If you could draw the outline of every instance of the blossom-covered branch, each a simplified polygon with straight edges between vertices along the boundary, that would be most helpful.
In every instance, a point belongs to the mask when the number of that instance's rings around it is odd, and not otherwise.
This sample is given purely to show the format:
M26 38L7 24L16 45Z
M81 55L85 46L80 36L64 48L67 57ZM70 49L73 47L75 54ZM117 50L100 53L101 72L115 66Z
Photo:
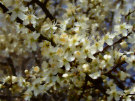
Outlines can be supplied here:
M56 45L53 41L53 40L43 36L44 35L40 35L38 41L41 42L44 40L50 41L54 47ZM26 27L32 31L34 32L35 31L39 32L37 31L39 30L36 30L33 26L29 25L25 25L25 27ZM1 7L4 13L8 12L8 9L1 3L0 2L0 7ZM17 17L16 21L21 24L23 24L23 21L19 18ZM11 13L7 13L10 14L11 16Z
M36 101L40 100L53 101L57 100L64 101L94 101L131 101L135 99L134 95L135 91L134 79L135 55L135 49L134 8L135 1L133 0L84 0L0 0L0 56L3 58L0 58L0 99L9 100L15 100L13 99L28 101ZM10 99L6 99L7 96Z

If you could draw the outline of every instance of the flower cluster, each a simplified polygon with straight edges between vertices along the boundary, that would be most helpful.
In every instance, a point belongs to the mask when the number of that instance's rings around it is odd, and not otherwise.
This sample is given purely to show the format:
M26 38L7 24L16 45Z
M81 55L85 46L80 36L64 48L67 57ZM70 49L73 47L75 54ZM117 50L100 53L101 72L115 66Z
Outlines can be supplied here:
M1 0L0 3L0 64L0 94L1 92L0 99L9 97L14 100L21 99L27 101L40 100L51 99L56 101L58 98L63 100L72 101L72 100L79 101L91 101L95 100L100 101L131 101L135 99L135 84L134 86L135 79L134 75L135 59L135 28L133 20L134 16L134 9L135 1L133 0L84 0Z

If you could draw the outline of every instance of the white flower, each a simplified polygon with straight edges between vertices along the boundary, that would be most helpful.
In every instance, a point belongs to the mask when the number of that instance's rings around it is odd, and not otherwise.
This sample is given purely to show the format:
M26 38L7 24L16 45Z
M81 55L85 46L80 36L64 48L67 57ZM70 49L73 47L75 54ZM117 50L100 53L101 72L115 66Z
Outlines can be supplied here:
M73 30L79 34L79 33L83 33L87 31L89 27L87 23L81 22L82 19L79 19L80 22L75 22L74 25L76 26Z
M130 69L134 66L135 66L135 56L133 55L132 55L126 59L126 61L128 64L129 65L125 68Z
M37 43L36 43L38 39L38 37L41 35L40 34L35 32L27 34L27 38L26 36L27 40L24 41L27 45L28 48L32 48L32 49L34 52L37 48Z
M40 69L38 66L34 66L36 67L33 67L33 71L37 73L41 70Z
M65 66L65 68L68 72L69 71L71 67L68 61L66 61L68 60L64 58L61 60L59 60L61 65L59 66L63 67L61 66Z
M15 76L12 76L12 83L16 83L18 80L19 79Z
M82 51L77 50L75 51L74 52L74 57L75 55L76 59L81 60L79 62L83 61L87 56L87 55L84 51L80 50Z
M56 54L57 56L61 56L64 55L64 49L59 47L57 47L56 50Z
M132 26L128 24L124 23L120 25L115 25L114 27L114 31L115 31L122 34L123 36L127 36L128 32L128 30L131 31L132 30Z
M65 31L68 23L69 23L70 19L69 17L68 19L64 19L61 23L63 24L60 24L61 30L64 31Z
M65 53L64 57L63 57L58 60L60 63L60 67L65 66L65 68L68 72L70 70L71 66L70 67L70 62L74 61L75 59L75 57L70 53Z
M18 17L23 20L27 17L26 16L24 13L28 10L28 8L23 6L19 6L17 5L14 9L9 11L10 12L12 12L11 19L13 21Z
M120 71L120 79L122 80L126 80L124 79L128 76L127 73L123 72L124 71Z
M90 68L88 64L83 64L82 67L84 71L85 72L91 71L90 70Z
M58 23L51 23L53 22L49 20L51 19L48 19L42 24L41 29L41 34L44 34L42 35L50 38L53 38L54 36L54 32L55 32L57 28L56 24Z
M104 59L106 60L110 60L112 58L111 55L104 55Z
M29 85L29 87L25 93L33 91L34 92L34 96L37 96L38 94L42 94L44 90L44 86L42 84L41 86L42 79L40 78L36 78L32 83L32 85Z
M84 48L82 51L84 51L82 53L82 57L86 58L87 57L92 59L96 58L93 56L92 49L92 48L93 47L89 46L89 44L85 47Z
M69 47L73 47L79 45L80 42L79 42L81 38L80 36L76 35L75 35L69 39Z
M101 51L103 50L104 40L100 40L99 42L95 42L95 44L91 46L91 50L90 48L92 54L95 54L98 50Z
M26 17L23 22L24 25L32 24L35 28L36 24L36 20L38 18L33 14L29 14L27 15L26 16Z
M61 34L59 40L56 40L60 42L59 43L63 45L68 44L68 40L69 40L68 36L65 32L64 34Z
M112 35L109 33L108 33L104 36L104 40L108 45L112 45L113 43L114 35Z
M114 97L115 101L119 101L120 97L121 94L122 96L122 92L121 91L117 91L116 89L116 85L112 85L114 86L110 86L110 89L107 89L106 93L110 95L107 97L107 101L111 101Z

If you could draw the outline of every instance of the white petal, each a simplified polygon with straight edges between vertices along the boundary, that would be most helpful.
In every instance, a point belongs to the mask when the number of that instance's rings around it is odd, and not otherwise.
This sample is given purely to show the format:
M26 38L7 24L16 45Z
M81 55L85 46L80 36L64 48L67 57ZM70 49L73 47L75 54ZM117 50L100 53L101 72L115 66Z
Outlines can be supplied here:
M21 11L18 15L19 18L23 20L26 19L27 16L23 13Z
M63 62L61 60L59 63L59 67L62 67L63 66Z
M21 6L20 9L25 12L28 11L28 8L23 6Z
M92 47L91 50L91 54L95 54L97 50L96 47Z
M29 23L29 20L24 20L23 24L26 25L30 24Z
M37 47L36 43L32 43L32 50L36 51Z
M65 65L66 70L69 71L70 69L70 65L71 64L67 63Z
M88 75L93 79L97 79L101 74L100 70L99 72L95 72L95 73Z
M100 45L98 48L99 51L102 51L103 49L103 45Z
M73 56L71 56L66 59L70 62L71 62L75 60L75 57Z
M127 31L123 31L122 35L123 33L123 36L127 36Z
M109 39L105 42L109 45L112 45L113 43L112 39Z
M14 12L12 12L11 19L13 21L17 18L17 14Z

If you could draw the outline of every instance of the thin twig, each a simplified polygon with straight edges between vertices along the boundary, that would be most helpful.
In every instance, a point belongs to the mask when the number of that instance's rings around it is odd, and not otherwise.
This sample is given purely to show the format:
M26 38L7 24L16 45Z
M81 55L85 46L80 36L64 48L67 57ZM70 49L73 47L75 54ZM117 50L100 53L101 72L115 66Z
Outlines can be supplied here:
M40 8L41 6L41 8L48 18L50 18L50 20L55 21L56 21L56 18L52 16L52 15L46 7L47 6L43 4L45 3L43 3L38 0L32 0L34 4L35 2ZM47 2L46 1L46 3L47 3Z
M117 77L116 77L110 73L111 74L105 74L106 76L112 79L113 79L116 84L120 89L124 90L125 88L124 84L120 81L119 81Z
M13 75L16 76L16 70L13 63L12 59L9 57L7 59L9 65L10 65Z
M100 92L106 95L109 95L106 93L106 89L101 85L103 82L102 78L101 77L97 79L93 79L87 74L86 73L85 82L82 88L82 93L80 95L79 100L82 98L87 86L87 82L90 81L94 86L93 87L100 90Z
M44 3L45 7L49 1L50 0L45 0Z
M15 98L21 98L21 96L11 96L3 94L0 94L0 99L6 99L10 97Z
M132 11L127 13L129 14L125 15L126 20L127 18L127 17L131 15L131 14L135 12L135 10Z
M104 53L107 49L113 46L114 46L119 43L123 41L121 40L127 39L130 34L131 36L132 32L129 32L127 36L121 38L117 41L115 42L111 45L107 45L107 46L103 48L103 50L95 53L94 56L96 56L100 54L100 53Z

